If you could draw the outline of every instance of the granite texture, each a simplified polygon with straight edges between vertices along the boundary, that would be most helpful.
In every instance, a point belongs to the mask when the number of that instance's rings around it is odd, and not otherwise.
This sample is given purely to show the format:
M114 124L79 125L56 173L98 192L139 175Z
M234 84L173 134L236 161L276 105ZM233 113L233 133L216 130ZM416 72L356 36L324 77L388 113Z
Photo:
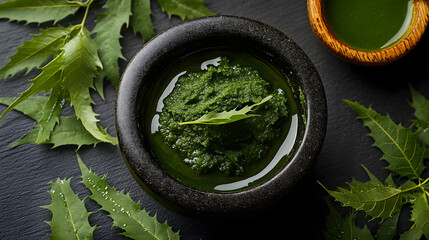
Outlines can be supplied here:
M156 213L160 222L168 221L175 231L179 230L183 240L204 239L277 239L279 235L287 239L298 235L300 239L323 239L324 223L327 210L324 200L326 193L316 181L331 189L337 186L346 186L345 182L354 178L363 181L368 179L360 164L365 166L382 180L388 175L385 162L380 160L381 154L378 149L371 147L373 140L367 136L368 132L356 118L356 114L344 103L343 99L357 101L366 106L370 105L382 114L388 113L397 122L402 122L407 125L408 120L413 118L412 111L407 102L410 98L408 87L409 82L419 91L429 98L429 72L427 66L427 57L429 53L429 40L427 32L416 48L408 55L394 64L381 67L360 67L345 62L330 54L318 41L312 31L308 21L306 1L288 0L250 0L244 1L206 0L207 6L218 14L248 17L261 21L278 29L295 41L309 57L316 67L322 80L327 98L328 125L324 143L310 175L287 199L279 203L277 207L259 216L236 220L224 219L220 221L204 220L178 214L163 207L146 194L132 176L122 158L119 148L106 144L100 144L96 147L82 147L78 152L86 164L98 175L108 172L108 183L118 189L124 189L152 215ZM80 184L80 172L73 147L62 147L51 150L49 145L27 145L12 149L7 146L30 130L36 123L19 113L11 111L0 123L0 239L48 239L49 227L45 222L51 219L50 211L39 207L50 203L48 182L57 178L73 177L70 184L82 200L88 194L88 190ZM30 33L38 33L38 26L34 24L25 25L1 20L0 25L0 67L8 63L8 58L23 41L31 39ZM103 212L97 211L98 207L93 201L86 200L86 206L91 211L96 211L90 218L91 224L101 226L94 232L94 239L125 239L117 228L111 228L111 219ZM114 134L114 104L116 92L112 85L105 83L105 101L94 94L95 111L100 114L101 125L109 128L109 132ZM11 97L24 90L31 84L27 80L36 76L39 71L33 71L27 75L21 73L14 77L0 82L0 96ZM121 73L131 58L143 46L139 38L133 35L133 31L123 29L123 55L128 61L120 60ZM153 20L157 33L181 21L175 17L170 20L153 0ZM402 214L398 230L403 231L409 226L408 215ZM89 13L90 21L94 20L93 13L101 11L100 3ZM66 27L72 18L60 23ZM5 106L0 106L0 111L4 110ZM429 176L426 169L424 177ZM50 26L49 22L41 27ZM345 213L346 209L338 208Z

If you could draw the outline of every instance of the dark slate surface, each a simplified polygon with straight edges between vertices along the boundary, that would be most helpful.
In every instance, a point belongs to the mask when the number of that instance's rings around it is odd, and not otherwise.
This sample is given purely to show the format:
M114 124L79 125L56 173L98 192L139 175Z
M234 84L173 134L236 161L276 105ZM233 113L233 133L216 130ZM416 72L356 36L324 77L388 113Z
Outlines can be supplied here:
M297 188L296 192L274 209L260 216L243 219L204 220L180 215L166 209L154 201L140 188L127 169L118 148L107 144L100 144L96 148L82 147L79 152L84 162L100 175L108 172L108 183L116 188L128 190L135 201L140 201L143 207L152 214L157 213L160 222L168 221L174 230L180 230L183 239L272 239L281 236L299 236L303 239L322 239L324 219L327 210L323 199L326 195L316 181L321 182L330 188L343 185L353 177L359 180L367 179L360 165L365 165L382 180L389 172L383 169L387 164L378 160L381 156L380 151L370 146L374 142L367 136L368 132L342 100L347 99L357 101L366 106L371 105L382 114L389 113L392 118L405 124L413 117L408 102L410 98L408 88L409 83L429 98L429 70L425 56L429 53L428 35L424 37L416 49L399 62L383 67L361 67L346 63L330 54L318 41L312 32L307 18L306 1L286 0L250 0L246 1L206 0L208 7L216 13L249 17L274 26L296 41L309 56L317 68L324 84L328 101L329 123L325 142L310 178ZM72 187L82 199L89 191L80 183L80 172L73 147L62 147L52 150L47 145L25 145L12 149L7 146L29 131L35 123L20 113L10 112L0 123L0 239L47 239L51 229L44 221L50 220L52 214L39 206L50 204L49 181L59 178L72 177ZM9 62L7 57L15 52L14 48L20 46L22 41L31 39L29 33L38 33L37 24L25 25L4 21L0 21L0 67ZM111 228L111 219L97 209L95 202L87 201L86 206L91 211L97 211L90 218L91 224L101 226L94 234L94 239L121 239L118 228ZM114 134L114 120L113 116L115 89L107 83L105 89L106 101L94 95L96 112L101 114L101 124ZM25 77L23 72L12 78L0 82L0 97L10 97L30 86L27 80L36 76L37 72L33 71ZM123 30L124 55L128 60L142 46L140 39L129 30ZM158 32L180 21L176 18L169 19L154 2L153 7L153 20ZM401 218L400 231L408 227L407 217L404 213ZM61 22L66 25L75 18L70 18ZM121 60L120 64L122 71L127 63ZM5 106L0 106L0 111L4 110Z

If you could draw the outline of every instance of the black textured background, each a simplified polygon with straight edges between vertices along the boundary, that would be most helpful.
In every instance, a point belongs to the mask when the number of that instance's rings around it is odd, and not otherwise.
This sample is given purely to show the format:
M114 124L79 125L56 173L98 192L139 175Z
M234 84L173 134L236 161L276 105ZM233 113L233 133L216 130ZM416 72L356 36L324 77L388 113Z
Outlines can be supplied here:
M206 5L213 11L220 14L250 17L276 27L294 40L306 52L317 68L322 79L326 92L329 114L327 135L321 153L315 164L312 176L298 187L297 191L273 210L253 218L216 221L192 218L174 213L155 202L140 188L129 172L117 147L100 143L96 148L83 147L78 151L85 163L100 175L108 172L108 183L116 188L128 190L135 201L140 201L143 207L152 214L156 213L160 222L167 221L185 239L297 239L323 239L324 218L328 211L324 203L325 191L317 184L318 180L329 188L343 185L353 177L359 180L368 179L360 165L364 165L381 179L387 177L388 171L383 169L387 164L379 159L382 153L370 145L374 142L367 135L369 131L363 127L360 121L355 120L356 116L342 100L346 99L357 101L366 106L372 105L374 109L383 114L388 113L396 121L406 124L414 117L408 103L410 97L408 87L409 82L420 92L429 98L429 65L426 59L429 53L429 39L426 35L415 50L398 62L384 67L362 67L349 64L333 56L318 42L310 27L305 0L206 0ZM80 183L80 172L73 147L62 147L52 150L46 145L25 145L12 149L7 146L32 129L36 122L13 110L0 122L0 239L47 239L51 228L44 222L51 219L50 211L39 207L50 203L49 182L57 178L72 177L72 187L82 199L89 191ZM15 48L21 45L22 41L31 39L29 33L39 33L37 24L22 25L15 22L10 23L3 19L0 23L0 67L8 62L8 57L16 52ZM105 101L94 94L95 111L100 114L101 124L114 134L114 113L115 88L105 83ZM121 239L119 228L111 228L111 219L98 209L93 201L85 201L89 211L97 211L90 218L90 224L101 226L94 234L94 239ZM38 72L34 71L24 77L24 72L0 82L0 97L11 97L27 88L30 84L27 80L36 76ZM139 37L134 36L132 30L124 29L122 41L124 55L128 60L142 45ZM157 33L181 21L177 18L169 19L161 10L158 4L153 1L153 20ZM400 232L409 227L407 214L401 214ZM60 22L65 27L70 22L81 21L77 15ZM95 4L88 22L95 20L94 12L100 11L101 4ZM121 72L128 62L120 60ZM50 23L40 25L46 28ZM0 106L0 111L4 110L5 106Z

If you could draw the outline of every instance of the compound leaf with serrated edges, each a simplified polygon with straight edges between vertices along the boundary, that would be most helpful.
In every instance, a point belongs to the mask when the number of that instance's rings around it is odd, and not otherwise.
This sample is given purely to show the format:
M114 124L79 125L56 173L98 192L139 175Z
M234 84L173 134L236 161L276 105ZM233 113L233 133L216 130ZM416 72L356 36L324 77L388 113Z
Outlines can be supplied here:
M116 138L112 137L98 125L99 120L97 118L98 114L94 113L92 106L93 102L90 93L90 88L94 88L93 83L97 73L102 67L100 60L97 54L97 47L93 40L89 37L90 33L86 28L82 27L77 35L64 45L62 54L64 60L62 68L62 87L69 93L70 99L70 105L74 108L76 117L81 121L86 130L90 133L97 139L101 141L111 143L115 145L117 142Z
M60 83L61 75L61 71L63 63L63 59L61 55L58 56L42 68L42 72L35 78L31 80L33 83L28 89L21 94L21 96L8 106L8 108L4 111L0 117L1 120L8 112L27 99L35 94L39 93L43 91L47 92L49 91Z
M88 196L90 199L95 200L98 204L102 206L102 209L108 212L113 220L113 225L124 230L123 235L134 239L173 240L178 240L180 237L178 232L173 232L167 223L159 223L156 216L152 217L144 210L142 210L140 204L133 201L129 194L126 194L122 191L118 191L107 184L107 176L105 175L101 178L87 168L78 155L78 160L82 175L82 181L87 188L92 192L92 195Z
M374 219L379 217L383 220L393 216L394 214L399 212L406 200L407 187L413 188L415 185L404 184L404 186L399 188L393 184L389 184L391 178L389 176L386 180L386 184L384 184L375 177L365 166L364 168L370 178L370 181L363 183L353 179L351 183L348 183L348 189L344 188L338 187L336 191L326 189L323 185L322 185L328 193L344 206L351 207L357 211L361 210Z
M54 23L74 13L81 7L82 3L74 2L66 0L10 0L0 4L0 18L6 18L10 20L22 21L26 21L28 23L41 23L49 21L54 21Z
M413 132L412 127L406 128L399 124L394 123L392 119L388 116L383 116L379 114L370 107L366 108L356 102L345 100L345 101L358 115L359 119L361 119L364 125L370 129L370 135L374 140L374 146L380 149L383 153L382 159L387 161L390 164L387 168L401 177L404 177L412 179L419 179L425 167L423 161L427 150L420 144L417 133Z
M52 56L59 52L67 37L75 29L74 25L67 28L60 27L53 27L45 29L42 29L40 34L36 35L32 35L34 39L27 41L25 41L22 46L18 47L16 53L10 57L10 61L0 70L0 79L4 79L10 76L14 76L18 72L27 69L26 74L35 67L39 67Z

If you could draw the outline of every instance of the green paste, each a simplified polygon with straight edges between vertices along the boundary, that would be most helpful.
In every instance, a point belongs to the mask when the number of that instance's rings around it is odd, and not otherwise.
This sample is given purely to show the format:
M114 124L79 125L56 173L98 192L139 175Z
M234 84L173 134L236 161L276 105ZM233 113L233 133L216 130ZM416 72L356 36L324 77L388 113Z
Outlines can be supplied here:
M407 30L412 20L413 4L413 0L325 0L325 7L326 18L330 29L338 39L342 41L346 44L354 48L365 51L376 51L388 47L400 39Z
M247 167L263 158L281 132L281 122L288 117L288 106L286 93L281 89L271 89L270 83L263 79L257 71L250 67L237 64L232 66L226 58L222 58L218 66L210 65L206 71L184 73L177 81L173 90L164 100L164 105L160 114L158 130L163 137L164 143L179 153L184 161L193 169L201 174L216 172L221 172L233 175L241 175L245 172ZM177 123L192 121L199 118L203 115L215 111L219 112L227 111L260 102L260 101L269 95L273 96L269 101L253 109L251 113L261 115L222 125L203 125L199 124L181 125Z

